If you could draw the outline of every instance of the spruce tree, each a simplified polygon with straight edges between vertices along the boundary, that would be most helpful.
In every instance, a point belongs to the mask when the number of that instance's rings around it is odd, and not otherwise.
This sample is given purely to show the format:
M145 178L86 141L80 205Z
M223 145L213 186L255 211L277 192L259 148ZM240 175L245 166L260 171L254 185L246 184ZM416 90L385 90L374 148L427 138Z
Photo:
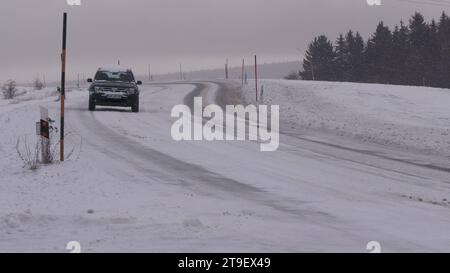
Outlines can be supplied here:
M350 79L349 62L349 48L346 40L342 34L340 34L336 41L334 66L336 78L337 81L349 81Z
M392 34L388 27L384 26L384 22L380 22L377 27L376 31L373 35L369 40L365 54L367 69L367 81L375 83L392 83L392 61L391 57L393 52L392 49Z
M336 79L334 68L335 55L333 45L331 41L324 35L322 35L315 38L313 42L309 44L308 49L306 52L305 57L303 61L303 70L300 74L301 78L305 80L314 80L331 81Z
M439 40L438 26L434 19L433 19L429 25L428 29L429 33L429 44L428 42L429 51L427 55L427 64L428 66L426 72L425 70L426 75L425 76L428 80L428 85L434 87L440 86L439 81L440 83L440 71L442 70L441 65L442 65L441 58L441 46Z
M359 33L354 34L351 30L344 35L339 35L334 46L324 35L316 37L309 46L303 64L303 70L300 74L301 78L307 80L326 80L381 83L409 85L421 85L450 88L450 19L444 11L437 23L433 20L428 24L422 15L417 12L410 18L408 27L401 21L392 32L381 21L377 26L376 30L366 43Z
M348 61L349 71L349 81L356 82L362 82L364 79L364 47L365 47L363 38L361 36L358 32L354 35L352 31L349 31L346 36L346 42L348 46L349 50L349 57Z
M393 79L393 83L398 84L408 84L407 73L407 65L408 57L410 53L409 34L409 29L404 24L401 20L400 26L396 26L393 35L393 46L392 59Z
M438 38L440 49L440 60L439 71L437 72L439 76L438 81L438 86L449 88L450 86L450 19L444 11L440 18L438 25Z
M430 54L432 49L432 35L429 27L425 21L424 17L420 13L417 12L411 17L409 26L410 30L409 40L410 38L411 51L409 55L408 68L409 84L416 85L430 85L429 70L432 63Z

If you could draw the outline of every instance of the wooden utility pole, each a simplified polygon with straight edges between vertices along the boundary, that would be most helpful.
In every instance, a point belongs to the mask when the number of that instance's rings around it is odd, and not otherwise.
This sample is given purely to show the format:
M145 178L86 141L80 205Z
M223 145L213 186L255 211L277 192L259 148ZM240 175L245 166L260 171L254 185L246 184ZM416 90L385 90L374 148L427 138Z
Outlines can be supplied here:
M226 60L225 69L225 79L227 79L227 81L229 77L228 70L228 59Z
M244 85L244 77L245 63L245 59L243 59L242 62L242 70L241 74L242 86Z
M257 55L255 55L255 83L256 97L256 101L258 101L258 77L257 62Z
M151 66L149 63L148 67L148 71L149 81L152 81L151 70Z
M62 42L61 65L61 95L60 103L61 101L60 118L60 161L64 161L64 127L65 93L65 84L66 62L66 49L67 27L67 13L63 13L63 31Z

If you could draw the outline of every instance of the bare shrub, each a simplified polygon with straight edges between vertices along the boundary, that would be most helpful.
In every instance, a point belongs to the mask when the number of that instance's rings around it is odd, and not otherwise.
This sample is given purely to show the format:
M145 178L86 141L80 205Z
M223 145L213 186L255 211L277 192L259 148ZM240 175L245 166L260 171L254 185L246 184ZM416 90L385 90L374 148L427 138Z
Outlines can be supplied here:
M39 168L40 164L39 155L41 151L40 147L40 143L36 141L34 144L30 144L25 136L21 138L19 137L16 144L16 150L19 157L23 162L25 167L31 170L36 170Z
M18 137L16 145L16 150L19 158L23 161L24 165L23 167L32 170L36 170L44 164L51 164L56 162L58 158L59 152L59 146L60 142L58 136L58 128L50 126L50 136L48 149L48 153L42 153L43 149L42 140L39 136L35 143L30 143L26 137ZM64 160L74 159L75 161L79 159L82 149L83 139L80 135L74 134L66 134L65 139L69 138L70 142L75 143L72 145L66 145L68 149ZM46 159L42 157L46 155Z
M8 80L2 87L2 88L4 99L13 99L16 95L17 90L16 87L16 82L13 80Z
M299 80L300 78L300 76L298 72L291 72L290 74L285 77L284 78L284 79L289 80Z
M78 160L80 156L82 150L83 138L76 134L70 133L65 134L66 144L66 152L64 160L66 161L71 159ZM54 163L58 159L60 143L59 134L58 128L51 126L50 129L50 144L48 156L46 162L50 163ZM74 144L68 144L72 142Z

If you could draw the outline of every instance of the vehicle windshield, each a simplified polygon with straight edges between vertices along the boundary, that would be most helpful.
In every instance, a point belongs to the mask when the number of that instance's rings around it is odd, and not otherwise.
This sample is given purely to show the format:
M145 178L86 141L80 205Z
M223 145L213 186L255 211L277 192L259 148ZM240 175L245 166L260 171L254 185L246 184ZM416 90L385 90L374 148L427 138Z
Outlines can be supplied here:
M131 71L99 71L96 73L95 80L98 81L113 81L128 82L132 82L134 81L134 77Z

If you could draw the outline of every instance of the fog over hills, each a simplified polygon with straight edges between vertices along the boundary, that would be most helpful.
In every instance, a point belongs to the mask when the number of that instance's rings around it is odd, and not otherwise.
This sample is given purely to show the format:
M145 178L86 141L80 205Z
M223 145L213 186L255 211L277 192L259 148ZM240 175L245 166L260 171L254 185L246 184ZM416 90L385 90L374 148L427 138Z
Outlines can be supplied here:
M291 62L267 63L258 65L258 77L266 79L279 79L283 78L292 72L298 71L300 68L300 61L293 61ZM183 72L183 75L186 80L206 80L221 79L225 77L225 67L215 69ZM172 73L157 75L153 75L153 81L165 81L180 80L180 73L178 72L176 73ZM233 79L241 79L242 67L229 67L229 77ZM248 79L254 78L254 65L245 65L245 71L247 74ZM144 76L140 75L139 78L148 78L148 76Z

